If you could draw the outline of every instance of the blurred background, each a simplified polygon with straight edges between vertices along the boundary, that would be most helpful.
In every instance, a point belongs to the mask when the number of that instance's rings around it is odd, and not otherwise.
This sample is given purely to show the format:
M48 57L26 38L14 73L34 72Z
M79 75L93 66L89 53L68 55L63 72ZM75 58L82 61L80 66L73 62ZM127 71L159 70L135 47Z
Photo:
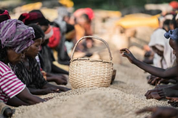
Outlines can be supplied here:
M156 4L161 3L168 3L172 1L170 0L85 0L85 2L82 0L72 0L72 1L75 5L76 10L77 8L86 7L90 7L95 9L99 9L114 10L120 10L124 8L133 6L138 7L142 7L146 4L152 3ZM11 6L16 6L19 3L20 3L19 5L25 4L33 2L39 2L48 1L46 0L15 0L15 1L13 0L0 0L1 1L5 2L10 1L15 3L16 2L17 4L12 4ZM57 1L55 0L49 0L49 1L51 1L52 2L53 1ZM69 0L65 0L67 1Z
M109 43L113 56L115 57L113 61L115 63L122 63L119 52L119 49L124 48L128 48L132 50L138 58L142 59L145 52L151 49L147 46L150 40L150 37L154 30L161 27L166 18L165 16L169 14L177 14L178 5L178 1L164 0L0 0L0 9L6 9L9 11L11 18L18 19L20 14L29 12L32 10L37 9L41 10L44 15L50 22L54 22L58 18L59 20L64 11L67 11L65 16L62 16L62 20L63 20L68 24L72 24L75 28L76 35L72 39L72 44L67 47L69 55L76 41L80 38L85 35L92 35L101 37ZM81 52L88 53L89 50L95 58L108 59L108 57L104 51L100 51L100 46L102 50L102 44L96 41L94 44L86 44L92 46L92 50L88 49ZM85 30L83 34L78 34L81 32L80 28L76 29L77 23L74 21L78 18L78 23L81 27L82 20L78 17L83 14L88 14L90 23L85 25L83 28ZM95 49L93 47L98 47ZM84 10L88 9L88 11ZM62 8L63 10L59 9Z

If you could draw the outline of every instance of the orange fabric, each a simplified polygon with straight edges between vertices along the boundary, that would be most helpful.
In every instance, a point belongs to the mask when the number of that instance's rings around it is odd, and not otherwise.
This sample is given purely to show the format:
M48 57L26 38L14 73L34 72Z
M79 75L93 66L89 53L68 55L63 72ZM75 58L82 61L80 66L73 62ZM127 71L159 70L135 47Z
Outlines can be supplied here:
M85 30L85 34L86 36L93 35L93 30L92 32L91 24L85 24L84 28Z
M81 27L81 26L77 24L76 26L75 24L76 37L76 39L77 41L84 36L85 36L85 29Z
M52 27L53 33L53 35L49 38L49 42L48 45L50 48L54 48L58 46L60 42L61 37L60 30L60 29L56 27Z

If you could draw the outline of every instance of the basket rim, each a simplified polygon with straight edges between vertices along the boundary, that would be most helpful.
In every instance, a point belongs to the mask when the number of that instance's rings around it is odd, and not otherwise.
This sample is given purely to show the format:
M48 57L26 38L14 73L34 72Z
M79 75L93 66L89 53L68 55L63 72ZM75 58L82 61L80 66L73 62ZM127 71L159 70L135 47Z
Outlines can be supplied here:
M87 60L91 62L98 62L109 63L113 65L112 61L108 61L99 59L95 59L85 58L74 58L76 59L71 59L70 62L79 61Z

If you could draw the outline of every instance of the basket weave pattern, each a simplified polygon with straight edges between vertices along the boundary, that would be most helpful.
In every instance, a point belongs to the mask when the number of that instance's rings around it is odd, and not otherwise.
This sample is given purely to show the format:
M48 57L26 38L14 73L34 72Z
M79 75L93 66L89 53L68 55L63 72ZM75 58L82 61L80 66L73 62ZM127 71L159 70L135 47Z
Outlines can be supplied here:
M73 53L72 55L69 71L69 81L73 89L81 88L98 87L107 87L110 85L113 71L113 66L111 54L109 48L108 48L109 54L110 52L110 57L111 61L96 60L92 60L88 58L86 58L72 59L73 57ZM78 43L79 42L83 39L90 37L91 39L91 36L87 36L82 38L78 41L75 46L73 52L74 53L75 48ZM107 47L108 47L109 47L106 42L103 41ZM93 38L101 40L100 38L92 37Z

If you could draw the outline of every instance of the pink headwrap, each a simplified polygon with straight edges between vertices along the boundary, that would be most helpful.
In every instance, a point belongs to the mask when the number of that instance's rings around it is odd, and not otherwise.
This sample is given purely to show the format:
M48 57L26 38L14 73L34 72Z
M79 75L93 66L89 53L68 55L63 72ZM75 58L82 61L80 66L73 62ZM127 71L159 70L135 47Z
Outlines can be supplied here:
M4 12L5 13L0 14L0 16L4 15L8 16L9 19L11 19L9 15L9 13L6 9Z
M74 16L77 17L81 16L83 14L87 14L90 20L92 20L94 17L94 13L92 9L90 8L81 8L79 9L74 12Z

